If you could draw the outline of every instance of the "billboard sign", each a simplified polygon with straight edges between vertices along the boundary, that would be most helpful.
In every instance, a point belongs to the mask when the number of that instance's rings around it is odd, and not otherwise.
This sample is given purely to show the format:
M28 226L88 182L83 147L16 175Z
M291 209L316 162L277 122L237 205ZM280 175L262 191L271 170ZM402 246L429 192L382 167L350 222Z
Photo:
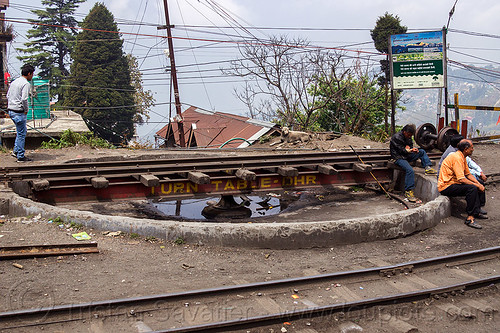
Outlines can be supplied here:
M443 30L439 31L410 33L405 34L391 35L390 41L391 80L393 89L411 89L434 88L441 88L445 86L445 58L443 50L444 42Z

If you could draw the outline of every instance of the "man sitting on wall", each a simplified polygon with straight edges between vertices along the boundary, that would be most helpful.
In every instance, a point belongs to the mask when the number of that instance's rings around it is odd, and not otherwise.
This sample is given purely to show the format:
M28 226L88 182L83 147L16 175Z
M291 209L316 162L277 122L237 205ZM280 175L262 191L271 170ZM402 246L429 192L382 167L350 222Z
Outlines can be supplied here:
M457 144L458 151L450 154L445 158L441 166L438 181L438 191L443 195L451 197L464 196L467 203L466 210L467 216L465 223L467 226L478 229L482 229L482 226L476 223L474 219L487 219L488 217L481 213L481 206L484 206L486 200L485 195L485 188L470 172L466 161L466 157L472 155L474 149L472 141L464 139Z
M406 124L401 131L393 135L390 142L390 149L391 157L395 160L395 164L401 167L405 172L405 197L411 202L416 202L417 200L414 195L415 181L414 171L412 167L409 163L420 159L426 175L436 174L435 170L430 167L433 165L424 149L413 148L413 143L412 136L416 133L416 128L414 124Z

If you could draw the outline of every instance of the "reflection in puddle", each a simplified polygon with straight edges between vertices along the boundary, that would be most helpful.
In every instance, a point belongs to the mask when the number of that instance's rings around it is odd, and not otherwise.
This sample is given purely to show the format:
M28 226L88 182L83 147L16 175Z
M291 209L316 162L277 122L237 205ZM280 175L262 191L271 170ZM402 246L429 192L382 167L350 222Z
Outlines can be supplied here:
M155 200L148 200L148 204L166 216L173 216L188 219L206 219L202 214L203 209L212 203L220 201L220 197L205 197L207 198L163 201ZM269 196L245 196L250 200L245 203L240 197L236 196L234 198L236 203L246 207L251 210L251 217L269 216L278 214L281 210L287 207L281 207L280 198Z

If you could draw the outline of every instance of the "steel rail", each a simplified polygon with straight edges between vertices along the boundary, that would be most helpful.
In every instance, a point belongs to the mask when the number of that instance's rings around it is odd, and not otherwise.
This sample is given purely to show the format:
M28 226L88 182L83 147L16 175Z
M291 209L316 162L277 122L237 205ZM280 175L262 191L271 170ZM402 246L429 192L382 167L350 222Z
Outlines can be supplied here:
M164 159L167 155L158 155L158 158L138 159L118 160L83 162L75 161L67 162L59 165L65 165L69 168L75 167L78 165L82 165L88 167L92 167L96 165L101 166L112 166L118 163L125 163L125 165L132 165L145 163L150 164L165 164L189 161L190 160L200 160L205 161L225 159L228 160L234 159L235 156L225 154L223 155L214 155L212 156L202 156L186 157L171 159ZM307 157L329 156L333 155L344 156L352 155L352 152L348 150L343 151L325 152L307 152L291 153L276 151L275 153L261 154L249 154L255 151L241 150L242 154L237 155L238 158L247 159L253 159L257 157L278 158L285 156L293 157L293 156L309 158ZM2 167L0 170L5 169L16 169L35 170L48 168L52 165L27 165L23 164L10 167ZM389 154L389 149L364 149L359 151L361 155L372 154ZM199 151L196 153L203 153L203 151ZM234 151L237 153L240 151Z
M145 174L143 173L127 173L125 174L111 174L109 175L99 174L99 176L104 176L110 180L120 178L115 182L110 182L109 186L115 185L136 184L142 184L139 180L129 177L131 176ZM59 181L61 183L82 178L83 177L69 177L47 178L43 177L51 182L51 189L59 188L80 187L92 187L91 183L79 184L58 184ZM236 176L230 174L226 174L225 171L205 169L196 169L196 171L208 174L212 180L224 180L228 179L237 180ZM188 181L188 178L181 176L178 173L184 173L188 171L178 171L174 172L162 172L154 173L155 176L164 177L175 175L179 175L178 177L173 178L161 179L159 180L160 184L165 183L183 181ZM307 165L305 170L299 170L298 175L317 175L321 172L314 170L307 170ZM274 172L265 172L256 173L257 177L261 177L278 176L278 173ZM353 172L353 169L339 169L338 174ZM386 170L386 167L373 167L373 171L380 170Z
M87 187L91 188L93 184L87 183L81 183L77 184L71 183L63 183L80 178L68 177L61 177L59 178L45 178L51 182L50 189L77 188ZM118 178L121 178L115 181L110 181L108 187L113 186L118 186L132 184L141 185L140 181L134 178L126 178L133 175L128 174L116 175L106 175L100 174L100 176L105 176L111 180ZM209 170L201 169L200 172L206 173L210 176L211 180L237 180L237 176L226 174L228 175L214 174ZM177 177L179 178L160 179L158 183L163 184L172 182L187 181L189 180L185 177ZM298 175L319 175L319 171L310 170L305 171L298 171ZM258 173L257 176L260 177L279 176L277 173L268 172L264 173ZM155 173L156 176L164 177L173 175L170 173L167 172L163 173ZM347 170L338 170L339 174L352 172L352 170L345 169ZM381 167L374 167L373 170L384 170L387 168ZM326 184L320 184L317 186L323 186ZM344 183L341 185L350 185L345 183Z
M433 296L448 292L451 290L471 290L488 286L492 284L500 283L500 275L490 277L451 285L434 288L367 299L305 309L252 317L244 319L234 320L170 329L152 331L151 333L165 333L218 332L233 331L241 329L246 329L282 323L285 321L289 321L312 318L331 315L335 313L355 311L377 306L392 305L418 301L427 299Z
M201 172L203 171L208 172L228 170L236 170L242 167L249 170L256 170L266 168L274 168L282 166L299 167L315 166L319 164L352 164L357 161L356 156L352 155L343 157L336 156L313 158L292 159L281 157L279 159L269 160L262 157L254 158L245 162L236 158L226 161L214 161L206 162L193 160L183 163L177 163L170 165L138 165L134 167L129 167L117 165L113 167L97 167L91 168L83 167L76 169L60 169L54 168L42 171L16 172L9 173L7 177L12 180L45 178L43 179L72 178L76 178L98 176L104 176L116 178L133 175L142 174L173 174L181 172L187 172L195 170ZM366 161L382 163L387 161L389 156L373 155L369 155L364 157Z
M310 276L252 283L237 285L216 287L212 288L136 297L116 299L74 304L59 305L48 307L44 307L33 309L23 309L4 312L0 312L0 320L5 320L11 318L19 318L29 316L34 316L40 314L44 315L58 313L81 313L86 310L91 310L99 308L137 305L137 303L143 303L163 301L172 301L191 297L212 296L215 294L227 294L233 292L240 292L255 289L262 290L266 288L281 287L285 287L291 285L320 282L326 280L337 280L340 278L351 278L371 276L375 275L380 276L392 271L405 271L410 267L414 270L429 267L450 264L466 264L484 261L500 256L500 246L460 253L387 266L377 267L358 270L339 272ZM500 279L500 275L487 280L496 282ZM425 290L426 293L439 289L439 288ZM448 289L455 286L447 286Z
M226 171L233 172L242 167L242 165L236 162L225 164L216 163L208 164L195 164L170 167L144 167L132 169L115 168L110 169L83 170L64 172L63 170L32 174L12 174L11 177L16 180L22 180L45 179L51 182L58 181L67 181L95 177L104 177L108 179L132 177L147 174L163 177L174 176L183 173L194 171L210 174L219 174L223 173L229 175ZM340 160L309 160L301 162L285 162L282 164L272 164L265 161L257 161L243 166L247 170L254 171L277 168L283 166L298 168L313 168L320 164L327 164L341 167L340 171L347 169L352 169L351 165L357 161L344 158ZM376 155L376 157L369 157L365 159L368 162L376 164L387 162ZM177 177L173 179L183 179L186 177ZM277 172L271 172L273 175Z
M34 164L9 167L1 167L0 172L9 173L19 171L35 171L61 169L98 168L99 167L118 167L150 165L175 165L194 162L203 163L226 161L233 161L236 159L241 162L249 161L257 159L264 159L271 160L280 159L285 156L291 159L299 159L318 158L334 156L342 157L352 155L351 151L341 151L339 152L320 152L293 154L284 154L280 152L273 154L266 154L252 155L241 154L237 156L230 156L226 155L177 158L165 159L165 156L160 156L155 159L138 159L105 161L87 162L63 163L59 164L45 165ZM364 150L360 151L360 155L388 155L389 150Z
M78 254L100 253L96 243L79 243L77 244L53 244L37 245L15 246L4 246L0 247L0 260L18 259L38 257L54 256Z
M88 175L92 176L100 174L113 175L124 171L137 173L166 171L177 172L201 168L215 170L237 169L243 167L250 169L255 169L277 165L298 166L303 165L343 163L341 162L353 162L357 159L352 152L314 153L280 155L276 154L270 155L250 155L188 158L164 160L134 160L103 162L44 165L34 165L18 167L1 167L0 172L0 180L29 179L38 178L44 175L55 177L62 174L70 174L82 176ZM359 152L367 161L376 160L388 161L390 157L387 150L378 151L363 151ZM433 152L430 157L435 158L441 155Z

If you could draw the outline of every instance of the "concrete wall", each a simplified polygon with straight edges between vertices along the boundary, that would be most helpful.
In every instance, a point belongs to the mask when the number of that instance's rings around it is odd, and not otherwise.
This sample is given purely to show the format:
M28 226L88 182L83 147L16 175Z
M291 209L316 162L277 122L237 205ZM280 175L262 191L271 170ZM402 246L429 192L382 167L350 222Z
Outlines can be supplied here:
M435 226L451 214L449 198L438 195L436 187L436 180L434 176L424 176L416 174L416 194L421 197L430 198L429 202L419 207L401 211L402 212L363 218L312 222L284 223L226 223L166 221L102 215L89 212L71 210L32 201L4 191L4 198L8 198L9 214L15 216L38 215L48 219L59 216L66 221L72 221L99 230L121 231L129 233L137 233L143 236L152 236L172 241L181 238L190 243L199 243L215 245L264 248L287 249L319 247L328 247L340 244L348 244L403 237Z

